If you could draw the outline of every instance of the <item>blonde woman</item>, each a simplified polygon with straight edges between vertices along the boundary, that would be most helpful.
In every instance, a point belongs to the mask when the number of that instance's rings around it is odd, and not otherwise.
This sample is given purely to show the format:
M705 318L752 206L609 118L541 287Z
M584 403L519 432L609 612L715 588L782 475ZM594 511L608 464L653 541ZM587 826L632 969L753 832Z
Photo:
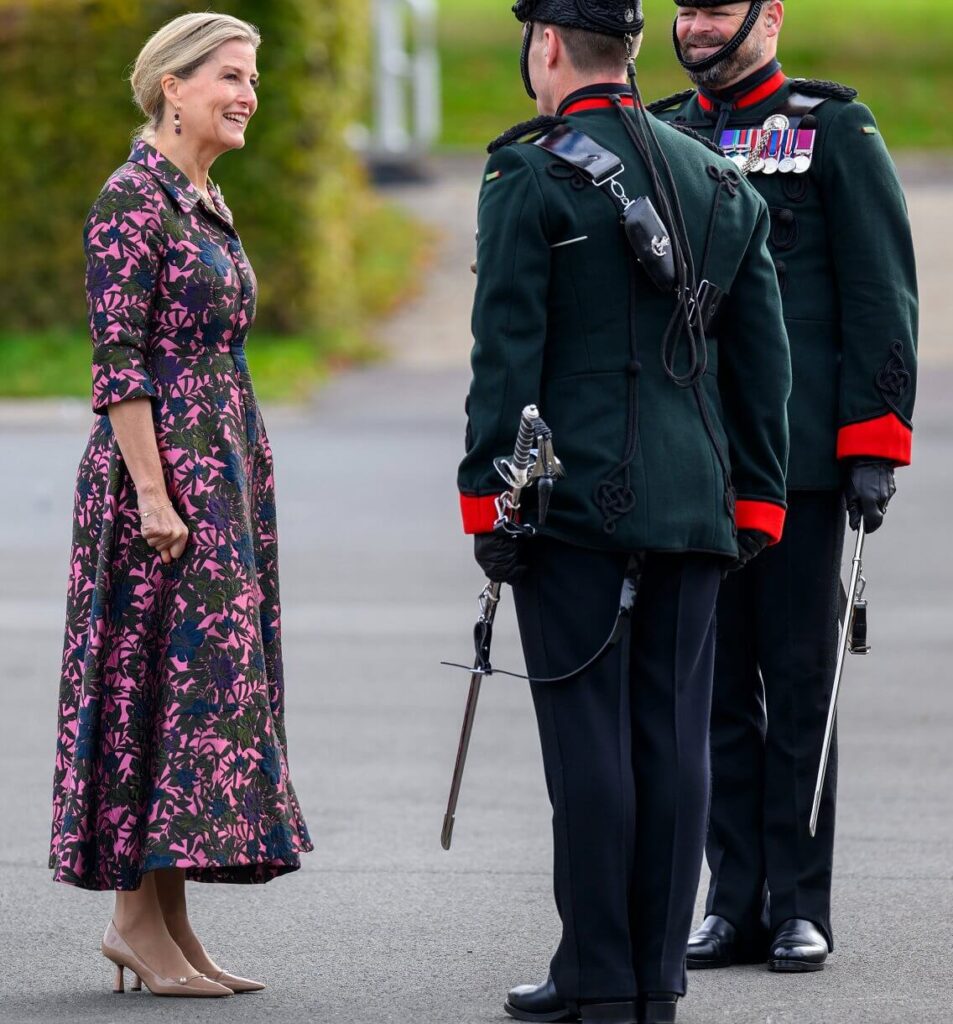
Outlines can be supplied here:
M157 995L224 996L265 987L225 972L208 954L189 923L184 881L262 883L299 867L299 854L313 848L287 770L272 458L243 350L255 311L256 281L229 212L207 173L219 154L244 147L246 127L256 111L258 30L226 14L200 13L176 18L148 40L131 75L135 99L147 117L128 160L108 179L86 222L87 294L93 345L93 408L97 416L78 473L60 705L50 864L56 880L82 888L116 891L115 909L101 949L117 966L115 991L122 991L125 967Z

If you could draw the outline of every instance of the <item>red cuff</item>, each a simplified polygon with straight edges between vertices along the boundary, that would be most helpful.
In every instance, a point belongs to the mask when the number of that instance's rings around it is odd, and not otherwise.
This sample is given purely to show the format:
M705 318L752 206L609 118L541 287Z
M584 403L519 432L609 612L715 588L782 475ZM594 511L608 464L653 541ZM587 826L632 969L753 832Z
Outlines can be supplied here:
M837 455L838 459L864 456L889 460L900 466L910 465L912 452L912 430L892 412L883 416L842 427L838 432L837 445Z
M770 544L776 544L782 537L786 514L785 508L771 502L754 500L739 499L736 504L736 525L738 529L758 530L763 532L771 538Z
M460 494L460 504L465 534L491 533L498 518L496 505L497 495L476 496Z

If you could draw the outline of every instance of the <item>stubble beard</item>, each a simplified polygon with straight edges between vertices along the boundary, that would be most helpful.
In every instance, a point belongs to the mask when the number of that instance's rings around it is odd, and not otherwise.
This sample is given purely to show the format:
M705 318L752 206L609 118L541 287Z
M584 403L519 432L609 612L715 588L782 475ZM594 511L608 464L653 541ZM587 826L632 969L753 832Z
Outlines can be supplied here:
M687 71L689 78L696 85L716 90L724 87L729 83L737 81L762 65L765 52L764 39L752 35L736 52L718 62L712 67L704 71Z

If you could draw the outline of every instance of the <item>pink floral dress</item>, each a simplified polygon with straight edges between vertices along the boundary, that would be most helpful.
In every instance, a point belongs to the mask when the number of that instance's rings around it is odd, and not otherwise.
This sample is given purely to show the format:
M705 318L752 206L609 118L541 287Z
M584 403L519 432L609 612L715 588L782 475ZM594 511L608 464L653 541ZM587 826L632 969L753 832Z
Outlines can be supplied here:
M248 372L243 346L254 316L256 282L226 205L212 188L213 210L179 170L141 140L104 187L86 222L87 296L93 344L93 408L97 416L78 471L56 754L50 863L56 880L92 890L133 890L145 871L176 866L198 881L262 882L300 867L299 853L313 849L289 776L285 731L273 459ZM166 566L141 537L136 493L113 434L107 410L111 403L145 396L149 398L169 495L192 533L184 556Z

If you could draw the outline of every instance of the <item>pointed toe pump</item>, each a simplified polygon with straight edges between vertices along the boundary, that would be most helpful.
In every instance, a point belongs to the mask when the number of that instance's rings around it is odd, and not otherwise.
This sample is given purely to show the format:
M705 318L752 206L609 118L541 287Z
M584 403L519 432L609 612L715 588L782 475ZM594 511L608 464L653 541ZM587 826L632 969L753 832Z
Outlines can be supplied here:
M117 967L113 989L116 994L125 992L124 969L130 970L134 976L132 991L140 991L143 983L153 995L168 996L210 998L232 996L232 989L209 979L198 972L177 978L164 978L152 969L126 942L111 921L103 938L101 947L103 955Z
M265 989L265 984L261 982L233 975L225 971L222 971L211 979L218 984L226 987L236 994L242 994L261 991Z

